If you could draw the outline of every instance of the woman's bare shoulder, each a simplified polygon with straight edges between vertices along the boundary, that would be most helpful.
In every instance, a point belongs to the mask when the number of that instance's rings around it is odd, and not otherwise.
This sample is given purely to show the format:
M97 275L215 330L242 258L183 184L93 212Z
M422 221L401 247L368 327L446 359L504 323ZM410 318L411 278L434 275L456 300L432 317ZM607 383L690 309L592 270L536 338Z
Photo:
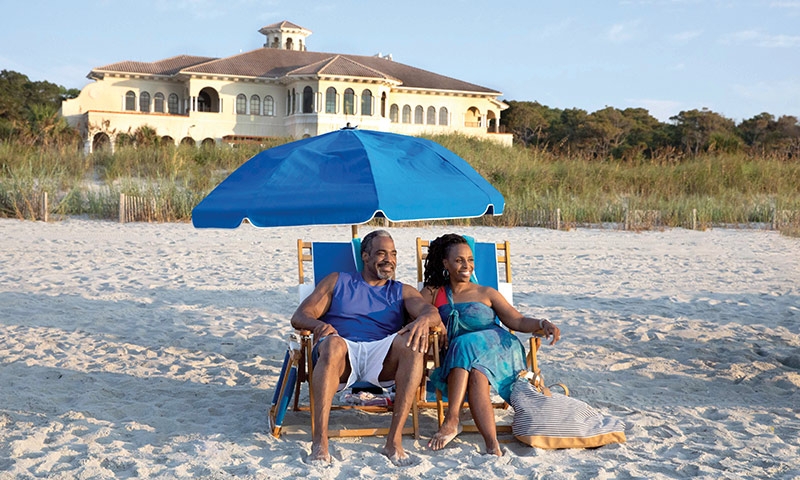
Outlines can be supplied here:
M420 293L424 299L428 302L432 302L438 289L439 288L428 286L423 286L420 291Z

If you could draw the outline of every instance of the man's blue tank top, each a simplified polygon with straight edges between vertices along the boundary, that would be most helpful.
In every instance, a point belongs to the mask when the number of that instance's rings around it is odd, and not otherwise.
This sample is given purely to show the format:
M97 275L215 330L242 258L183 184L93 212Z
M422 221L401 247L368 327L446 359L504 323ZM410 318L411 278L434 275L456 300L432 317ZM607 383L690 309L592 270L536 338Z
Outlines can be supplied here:
M364 281L360 272L352 273L340 272L335 286L329 311L319 319L330 324L337 330L340 336L349 340L363 342L380 340L400 330L404 324L403 283L389 279L384 286L371 286Z

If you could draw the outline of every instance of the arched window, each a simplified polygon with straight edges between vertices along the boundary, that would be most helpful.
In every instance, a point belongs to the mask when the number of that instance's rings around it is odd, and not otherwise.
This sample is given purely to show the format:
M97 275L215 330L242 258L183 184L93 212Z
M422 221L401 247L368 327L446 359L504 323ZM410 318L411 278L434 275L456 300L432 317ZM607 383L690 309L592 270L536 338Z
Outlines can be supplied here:
M274 39L273 37L272 48L280 48L280 43L278 38L276 36Z
M439 125L448 125L448 111L446 107L441 107L439 113Z
M431 106L427 108L426 123L430 125L435 125L436 123L436 116L435 107Z
M343 109L345 115L353 115L355 112L355 106L354 91L349 88L344 91L344 104Z
M313 113L314 107L314 101L313 90L310 86L306 86L303 90L302 99L302 113Z
M481 127L481 118L479 110L475 106L468 108L464 116L464 127Z
M397 104L392 104L390 108L390 122L393 123L398 123L399 121L399 108Z
M140 94L139 107L140 112L150 113L150 94L147 92L143 92Z
M422 124L423 122L423 117L424 111L422 106L418 106L415 108L414 123L417 124Z
M129 90L126 94L125 99L125 110L128 111L135 111L136 109L136 96L134 92Z
M287 110L286 114L287 116L291 114L291 101L292 99L291 94L291 90L287 90L287 98L286 102Z
M156 93L154 96L154 112L159 113L164 113L164 95L161 93Z
M197 94L197 103L196 110L202 112L210 112L219 113L221 104L218 93L213 87L205 87Z
M94 152L112 148L111 147L110 139L107 134L103 132L99 132L93 137L92 150Z
M362 92L361 101L361 115L370 116L372 115L372 102L373 98L370 90L367 89Z
M240 93L237 97L236 102L236 113L242 115L247 113L247 99L245 95Z
M250 114L253 115L260 115L261 113L260 106L261 108L261 100L259 96L257 95L252 95L250 99Z
M171 114L179 114L179 98L177 94L173 93L168 96L168 112Z
M303 43L302 39L299 39L298 42L298 50L302 51L304 50L303 45Z
M386 105L387 97L385 92L382 92L381 99L381 117L385 118L386 116Z
M334 114L336 113L336 97L337 95L335 87L329 87L326 91L326 100L325 113Z
M293 48L293 42L292 38L287 38L286 43L286 49L288 50L292 50Z
M292 87L291 94L291 111L293 115L296 112L297 108L297 99L296 90Z
M275 116L274 105L274 98L268 95L263 98L263 114L267 116Z
M403 107L402 114L402 123L411 123L411 108L408 104Z

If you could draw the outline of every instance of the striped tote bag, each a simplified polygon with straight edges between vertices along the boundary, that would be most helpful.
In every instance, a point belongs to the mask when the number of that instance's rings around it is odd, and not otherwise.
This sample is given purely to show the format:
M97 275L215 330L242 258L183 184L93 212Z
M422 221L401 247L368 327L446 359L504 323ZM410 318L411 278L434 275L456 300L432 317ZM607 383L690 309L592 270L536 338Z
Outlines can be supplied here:
M546 449L573 448L591 448L613 443L624 443L626 439L624 432L625 424L621 420L603 415L582 401L556 393L546 397L524 378L518 378L513 386L510 403L514 409L512 432L517 439L531 446Z

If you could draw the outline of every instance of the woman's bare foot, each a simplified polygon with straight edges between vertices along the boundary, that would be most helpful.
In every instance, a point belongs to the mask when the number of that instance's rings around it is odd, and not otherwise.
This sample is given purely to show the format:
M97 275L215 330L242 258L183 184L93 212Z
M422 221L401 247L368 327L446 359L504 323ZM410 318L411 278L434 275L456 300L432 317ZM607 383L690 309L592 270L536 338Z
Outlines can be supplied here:
M487 454L490 455L495 455L499 457L503 457L503 453L498 441L494 440L494 445L490 447L487 444Z
M382 453L388 457L391 462L397 466L407 466L412 464L413 462L410 456L405 453L401 445L391 446L387 444L382 450Z
M447 423L443 423L439 430L433 436L427 446L433 450L439 450L443 448L459 434L461 433L462 429L460 422L454 426Z

